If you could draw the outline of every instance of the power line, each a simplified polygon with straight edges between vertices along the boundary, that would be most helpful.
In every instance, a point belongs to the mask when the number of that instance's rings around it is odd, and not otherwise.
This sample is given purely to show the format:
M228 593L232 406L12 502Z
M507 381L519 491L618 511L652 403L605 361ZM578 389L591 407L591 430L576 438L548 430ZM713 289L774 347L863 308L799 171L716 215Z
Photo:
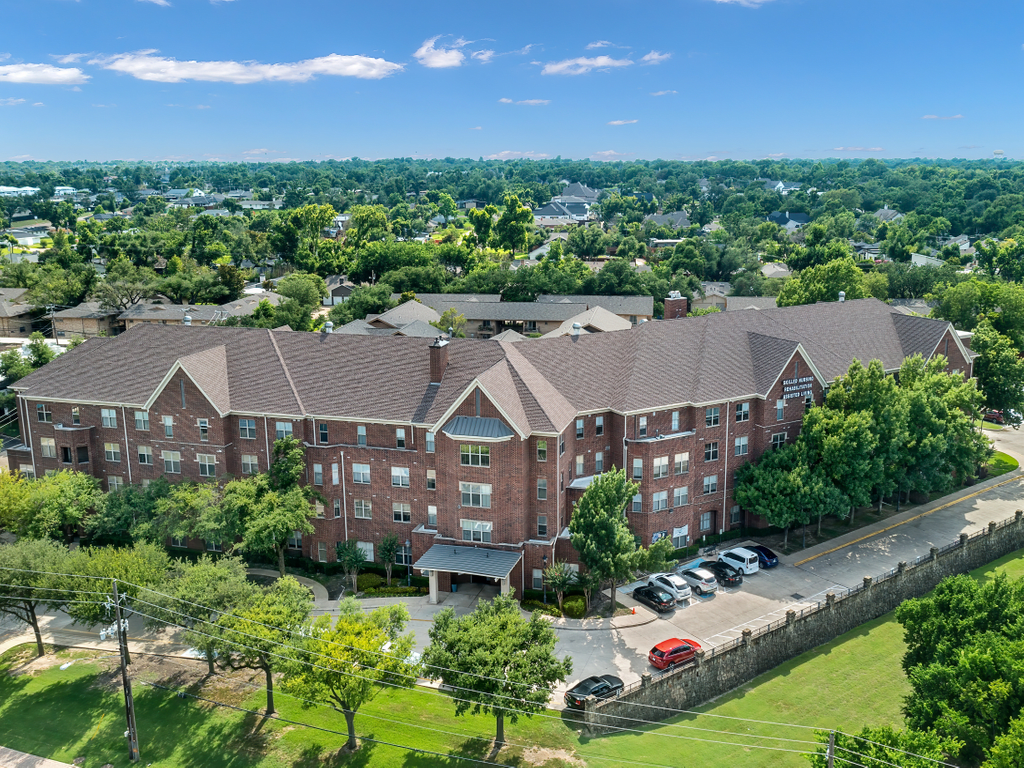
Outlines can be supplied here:
M894 751L921 759L951 768L957 768L956 765L933 758L931 758L874 741L858 735L842 733L846 736ZM865 757L869 756L846 749L846 751ZM870 759L879 759L873 757Z

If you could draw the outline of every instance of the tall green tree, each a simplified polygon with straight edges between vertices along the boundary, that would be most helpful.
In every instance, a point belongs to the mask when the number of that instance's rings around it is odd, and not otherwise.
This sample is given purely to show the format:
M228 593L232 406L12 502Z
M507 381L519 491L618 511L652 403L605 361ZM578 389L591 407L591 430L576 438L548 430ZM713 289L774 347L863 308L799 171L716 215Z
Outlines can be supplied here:
M483 208L478 208L470 209L467 213L470 222L474 229L477 238L477 242L480 248L485 248L489 242L494 222L494 217L498 212L498 208L493 205L488 205Z
M513 255L519 250L525 250L528 231L533 222L533 214L531 209L521 203L519 197L509 194L504 199L504 209L494 226L494 234L498 247L510 250Z
M136 267L125 257L120 257L108 262L106 273L103 280L98 283L92 295L105 309L123 311L137 303L154 295L158 280L155 272L147 267Z
M44 650L39 617L41 610L61 610L76 594L61 588L61 577L50 575L64 573L68 567L69 554L67 548L53 541L21 539L14 543L0 546L0 574L3 582L0 586L0 615L9 616L28 625L33 630L38 657L44 656Z
M350 752L358 749L355 728L355 718L361 706L375 697L385 687L413 687L418 675L418 665L409 662L415 640L412 634L402 634L409 618L407 608L403 605L379 608L370 613L359 612L339 615L333 625L330 615L322 615L313 621L310 631L297 652L297 664L292 665L286 673L282 688L310 702L320 703L342 712L345 718L348 734L346 746Z
M559 610L563 610L564 594L577 582L577 574L566 561L556 561L544 571L543 578L548 587L555 593Z
M544 710L555 685L565 680L572 671L572 659L559 660L554 652L558 638L549 622L535 612L529 620L523 618L517 601L511 595L501 595L489 602L481 602L471 614L458 617L450 606L438 614L429 632L430 644L422 656L426 675L440 679L453 698L456 715L484 713L494 715L496 722L496 745L503 745L505 719L514 725L522 714L528 717Z
M780 307L838 301L840 291L845 292L845 300L864 299L868 294L864 286L863 272L858 268L851 256L833 260L821 265L808 267L784 285L778 296L777 302Z
M399 540L397 535L393 532L388 532L379 541L377 545L377 551L379 559L385 570L387 587L391 585L392 570L398 555L404 545Z
M996 331L989 322L984 322L976 328L971 341L971 349L976 355L973 371L984 397L987 407L1002 411L1005 422L1016 429L1020 426L1024 412L1024 360L1009 338Z
M806 452L808 466L817 469L830 480L843 497L852 523L855 508L870 505L872 488L881 472L882 460L876 455L877 441L870 412L856 411L849 414L818 407L810 409L805 415L799 439Z

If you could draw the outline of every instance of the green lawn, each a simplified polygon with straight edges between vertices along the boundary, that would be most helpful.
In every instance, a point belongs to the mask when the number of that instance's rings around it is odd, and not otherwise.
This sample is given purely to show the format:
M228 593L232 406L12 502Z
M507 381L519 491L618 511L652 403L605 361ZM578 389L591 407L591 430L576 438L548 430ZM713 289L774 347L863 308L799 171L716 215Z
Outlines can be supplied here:
M1017 460L1005 453L996 451L989 462L989 477L995 477L1001 475L1018 468L1019 464Z
M993 431L1000 431L1004 428L1003 426L993 422L984 420L979 418L975 422L975 426L986 430Z
M653 727L653 733L581 737L569 717L538 717L505 727L509 742L538 745L552 751L539 754L514 748L502 752L496 760L510 765L552 767L569 765L559 758L575 753L588 766L614 766L637 760L663 765L700 765L707 768L751 768L807 765L799 754L696 742L689 739L729 740L728 731L735 742L802 750L813 745L756 738L762 736L813 741L811 730L748 722L758 720L858 731L863 725L900 724L901 698L910 690L899 665L904 649L901 628L889 614L783 665L705 707L701 711L745 720L687 716ZM137 683L134 687L143 764L181 768L261 768L331 766L426 768L430 766L472 766L470 762L408 752L381 744L366 743L356 756L338 756L343 737L216 707ZM63 671L56 667L23 676L0 675L0 744L67 762L84 755L86 768L98 768L108 762L117 768L128 767L123 738L123 701L98 662L84 659ZM455 718L448 699L433 692L385 690L363 708L356 722L361 736L487 760L494 719L482 716ZM344 717L327 709L303 709L302 703L279 694L277 700L280 716L343 732ZM202 690L204 696L255 710L265 703L260 691L237 687L233 690L217 679ZM1011 576L1024 576L1024 549L971 574L983 580L1002 570ZM25 662L16 649L0 659L0 668L8 671ZM155 679L153 671L139 674L140 679ZM188 685L188 681L170 680L170 686ZM421 729L418 725L451 733Z

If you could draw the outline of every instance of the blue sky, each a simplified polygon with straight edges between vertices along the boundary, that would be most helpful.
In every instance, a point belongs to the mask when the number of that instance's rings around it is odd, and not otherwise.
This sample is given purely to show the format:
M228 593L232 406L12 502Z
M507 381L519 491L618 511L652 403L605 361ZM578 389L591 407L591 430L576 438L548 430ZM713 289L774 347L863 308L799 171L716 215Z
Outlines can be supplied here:
M967 6L962 0L600 0L584 3L424 3L300 0L7 0L0 43L0 160L316 159L354 157L553 157L631 159L882 157L961 157L1024 156L1021 89L1024 58L1024 16L1018 0L991 0Z

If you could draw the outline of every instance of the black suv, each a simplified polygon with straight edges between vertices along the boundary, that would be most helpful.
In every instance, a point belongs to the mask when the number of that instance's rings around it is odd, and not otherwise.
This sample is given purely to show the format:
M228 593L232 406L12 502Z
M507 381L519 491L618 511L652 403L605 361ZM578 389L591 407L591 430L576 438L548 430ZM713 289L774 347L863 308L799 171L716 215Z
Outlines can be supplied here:
M743 575L735 568L729 564L722 561L703 561L700 567L712 572L715 576L717 581L723 586L728 587L739 587L743 582Z
M614 696L625 687L621 678L610 675L589 677L579 682L564 694L564 699L568 707L581 708L585 699L589 696L594 696L598 698L606 698Z

